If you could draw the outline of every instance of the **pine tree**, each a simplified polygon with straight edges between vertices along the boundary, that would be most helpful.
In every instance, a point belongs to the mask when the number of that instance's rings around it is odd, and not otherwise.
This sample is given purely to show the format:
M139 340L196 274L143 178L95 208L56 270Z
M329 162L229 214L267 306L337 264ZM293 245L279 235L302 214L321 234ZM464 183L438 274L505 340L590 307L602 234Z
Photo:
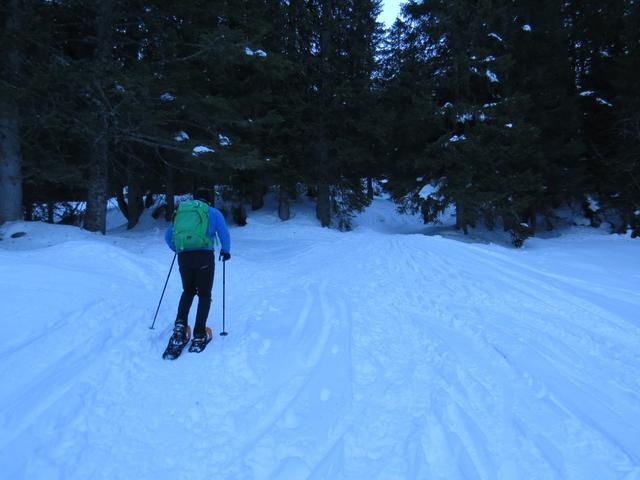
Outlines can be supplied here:
M313 149L308 140L314 135L311 120L314 116L313 111L313 87L310 80L313 70L312 64L314 39L313 11L301 0L291 0L283 13L284 17L282 41L282 51L286 61L282 69L282 89L276 92L276 101L280 105L283 116L283 121L273 141L279 152L280 160L274 177L278 187L278 212L280 220L288 220L291 214L289 200L297 196L297 185L311 180L307 165L308 159L313 158Z
M334 134L336 141L336 160L338 165L339 175L333 188L334 208L340 229L348 231L351 227L351 217L370 203L372 193L363 180L370 179L376 172L376 158L381 147L382 127L381 117L383 113L378 104L379 94L375 89L374 76L379 67L376 61L376 52L381 40L381 28L376 19L380 10L379 1L357 0L350 3L342 17L344 23L341 43L344 45L343 64L340 68L343 73L343 80L338 93L339 107L337 129Z
M338 228L349 229L351 215L365 206L368 201L362 180L365 176L361 167L372 149L371 129L357 119L371 118L372 78L378 27L375 20L380 3L371 1L330 1L308 2L316 35L311 37L316 46L311 49L310 92L315 166L310 170L311 182L317 186L317 216L323 226L329 226L332 222L332 213L336 216Z
M415 147L414 180L407 173L403 188L395 188L396 197L404 200L405 205L422 210L426 221L432 220L450 204L456 205L457 227L464 230L481 220L491 227L500 223L512 233L514 244L521 245L524 239L535 231L537 215L549 211L551 200L566 201L577 192L567 167L574 167L571 173L576 174L580 150L576 132L577 116L575 89L571 86L568 35L563 29L563 14L560 1L538 8L532 4L485 0L476 2L443 0L430 2L409 2L404 10L410 25L404 34L405 48L413 58L403 63L405 71L420 72L408 75L425 79L423 98L431 98L441 120L439 126L424 122L426 132L423 150Z
M640 203L640 188L637 180L639 173L637 137L633 134L639 106L637 92L637 71L640 66L638 44L640 36L638 32L640 8L636 2L624 0L609 0L605 2L571 2L568 11L570 17L578 86L581 97L581 106L584 113L582 129L588 150L588 162L589 180L585 188L600 204L600 215L605 214L616 232L624 232L630 227L638 234L638 207Z
M527 96L532 101L524 115L541 130L537 145L545 160L544 171L545 202L537 207L542 214L550 208L556 208L563 203L570 203L580 198L585 180L584 156L585 150L580 137L580 114L575 84L575 71L571 62L570 32L567 26L566 2L558 0L540 4L534 1L517 3L515 7L512 38L513 48L512 88Z

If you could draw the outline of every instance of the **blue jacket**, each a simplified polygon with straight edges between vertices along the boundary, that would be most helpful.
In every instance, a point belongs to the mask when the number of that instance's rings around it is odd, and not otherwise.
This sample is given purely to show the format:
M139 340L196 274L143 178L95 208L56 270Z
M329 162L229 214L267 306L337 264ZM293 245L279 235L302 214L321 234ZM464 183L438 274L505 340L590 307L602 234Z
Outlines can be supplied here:
M221 250L230 254L230 236L224 217L220 211L213 207L209 207L208 224L207 236L212 240L212 247L206 247L193 250L214 250L215 235L217 234L221 244ZM165 240L168 245L175 253L176 249L172 239L173 224L170 224L165 233Z

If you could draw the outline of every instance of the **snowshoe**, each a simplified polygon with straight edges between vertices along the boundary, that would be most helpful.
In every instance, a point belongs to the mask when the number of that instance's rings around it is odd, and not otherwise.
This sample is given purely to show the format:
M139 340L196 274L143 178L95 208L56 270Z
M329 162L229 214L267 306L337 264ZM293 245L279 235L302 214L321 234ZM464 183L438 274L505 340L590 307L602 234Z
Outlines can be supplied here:
M191 337L191 330L189 326L181 323L175 325L173 333L163 354L163 359L173 360L179 357L183 349L189 341Z
M198 353L202 352L206 347L209 342L213 339L213 334L211 329L207 327L206 330L206 335L194 336L189 347L189 352Z

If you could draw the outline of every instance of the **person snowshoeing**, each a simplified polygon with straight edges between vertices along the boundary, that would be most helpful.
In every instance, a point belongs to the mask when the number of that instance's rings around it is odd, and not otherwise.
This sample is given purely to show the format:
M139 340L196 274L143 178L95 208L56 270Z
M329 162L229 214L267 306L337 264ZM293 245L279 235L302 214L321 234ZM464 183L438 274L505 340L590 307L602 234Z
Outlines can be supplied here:
M211 206L213 202L213 191L202 188L195 192L191 201L182 202L177 209L172 223L168 227L165 233L165 242L177 255L183 290L179 303L173 333L163 358L177 358L189 339L188 315L195 295L199 296L192 342L189 348L189 352L201 352L212 339L211 329L205 327L210 308L215 266L214 244L216 234L220 241L220 259L227 262L230 258L230 236L224 217L219 210Z

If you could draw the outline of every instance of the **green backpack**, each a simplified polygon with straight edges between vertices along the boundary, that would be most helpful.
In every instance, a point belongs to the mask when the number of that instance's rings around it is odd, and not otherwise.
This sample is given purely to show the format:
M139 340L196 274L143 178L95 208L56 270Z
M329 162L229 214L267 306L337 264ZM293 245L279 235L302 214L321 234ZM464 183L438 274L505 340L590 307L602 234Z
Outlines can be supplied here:
M206 248L213 245L212 240L207 236L209 213L209 207L206 203L196 200L183 202L179 205L175 214L173 224L172 239L177 251L180 252L187 250Z

